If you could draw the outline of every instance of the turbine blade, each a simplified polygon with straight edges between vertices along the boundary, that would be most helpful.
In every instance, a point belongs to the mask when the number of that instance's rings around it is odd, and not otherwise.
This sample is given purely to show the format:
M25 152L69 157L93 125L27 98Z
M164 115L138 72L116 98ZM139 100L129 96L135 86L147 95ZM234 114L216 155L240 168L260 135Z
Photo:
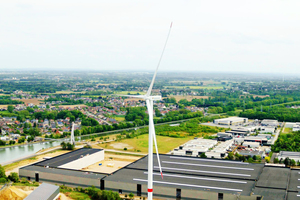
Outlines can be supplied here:
M155 145L157 157L159 167L162 179L163 179L163 175L160 161L158 150L156 138L155 129L153 132L153 137Z
M152 133L154 134L152 134L155 146L157 157L158 162L161 175L161 176L163 180L163 175L160 161L158 149L157 144L155 130L153 119L153 117L151 117L152 122L151 125ZM149 109L148 107L149 117L150 115L153 116L153 101L149 101ZM150 127L150 123L149 121L149 125ZM149 118L150 120L150 117Z
M172 26L172 21L171 23L167 37L166 41L163 48L159 61L155 72L153 77L149 88L146 94L146 96L150 96L151 94L152 89L156 76L157 72L161 62L166 46L168 41Z
M119 95L117 96L121 96L133 98L140 98L145 99L145 95Z

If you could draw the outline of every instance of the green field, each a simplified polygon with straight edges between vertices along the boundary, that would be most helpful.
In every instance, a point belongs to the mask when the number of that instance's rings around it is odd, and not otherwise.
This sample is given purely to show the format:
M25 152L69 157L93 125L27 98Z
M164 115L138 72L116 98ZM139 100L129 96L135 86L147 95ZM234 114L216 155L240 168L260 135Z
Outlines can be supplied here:
M120 148L115 148L111 145L115 143L117 143L129 146L133 148L131 149L128 148L128 151L138 151L138 150L143 153L147 153L148 151L148 134L144 134L137 137L130 139L126 139L116 142L112 142L108 144L104 144L100 145L106 148L113 149L124 150ZM159 153L167 153L177 147L181 145L194 138L192 136L184 138L177 138L162 136L156 136L157 140L158 150L159 148ZM155 151L155 147L154 146L154 152L157 152Z
M287 128L285 127L282 132L282 134L285 134L292 133L293 128L292 130L292 128Z
M170 88L183 89L187 88L194 89L223 89L223 86L164 86L164 88Z
M113 118L117 120L118 122L125 121L125 115L113 115Z

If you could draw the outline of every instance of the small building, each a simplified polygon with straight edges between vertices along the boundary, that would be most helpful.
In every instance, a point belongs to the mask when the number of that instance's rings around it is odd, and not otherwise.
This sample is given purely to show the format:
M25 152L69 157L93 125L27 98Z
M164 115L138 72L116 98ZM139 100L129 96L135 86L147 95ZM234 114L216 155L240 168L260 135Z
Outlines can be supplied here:
M266 138L253 136L249 136L244 138L244 142L257 142L261 144L262 145L267 145L268 143L268 139Z
M36 189L27 196L24 200L54 200L58 198L60 190L59 191L59 186L54 185L46 183L43 183Z
M230 117L228 118L216 119L212 122L215 124L222 125L232 126L230 125L240 125L246 123L248 123L248 118L234 117Z
M264 151L254 150L238 150L238 153L241 155L245 156L249 156L253 157L254 155L256 156L260 156L262 159L263 157L264 159L265 155Z
M263 126L267 126L276 127L279 125L278 120L275 120L265 119L261 121L261 125Z
M283 151L282 151L280 151L278 155L278 159L280 160L281 159L283 160L287 158L295 160L296 162L299 161L300 161L300 152Z
M173 155L179 155L194 156L196 157L201 155L201 154L206 152L210 149L212 148L218 143L217 140L203 139L194 138L196 139L192 140L191 140L184 144L180 146L179 147L178 149L174 149L172 152Z
M243 146L250 148L257 148L261 145L260 144L259 142L245 142L244 141Z

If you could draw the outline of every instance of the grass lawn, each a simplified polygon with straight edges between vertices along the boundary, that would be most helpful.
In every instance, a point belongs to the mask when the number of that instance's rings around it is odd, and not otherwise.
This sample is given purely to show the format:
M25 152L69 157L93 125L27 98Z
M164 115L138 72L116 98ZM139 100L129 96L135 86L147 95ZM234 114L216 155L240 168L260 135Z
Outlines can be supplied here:
M285 134L292 133L293 128L292 130L292 128L287 128L285 127L282 132L282 134Z
M121 121L125 121L125 115L113 115L114 120L115 118L119 123Z
M66 189L60 189L60 192L64 193L67 196L75 200L91 200L91 199L88 194L83 193L75 191L71 191Z
M105 147L103 148L115 149L112 145L115 143L121 143L128 146L132 147L132 150L139 150L140 152L147 153L148 151L148 134L144 134L137 137L129 139L125 139L117 142L112 142L108 144L101 144L100 146ZM194 138L193 136L188 137L184 138L176 138L164 136L156 136L157 140L158 150L159 148L159 153L167 153L177 147L181 145ZM154 148L154 152L156 152L155 147ZM117 149L120 150L124 150L122 149ZM129 152L129 147L128 150Z
M7 114L9 115L13 114L8 111L0 111L0 115L3 114L7 115Z

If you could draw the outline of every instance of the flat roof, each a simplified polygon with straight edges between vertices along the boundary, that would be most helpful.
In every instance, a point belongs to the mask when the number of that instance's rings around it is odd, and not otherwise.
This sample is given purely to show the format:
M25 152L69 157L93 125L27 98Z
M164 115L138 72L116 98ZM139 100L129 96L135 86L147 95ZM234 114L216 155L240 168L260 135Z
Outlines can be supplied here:
M40 186L27 196L24 200L47 200L55 193L59 194L59 186L54 185L46 183L42 183Z
M300 188L300 170L298 169L292 169L290 172L289 184L288 191L293 192L298 192L300 189L299 187L298 189L298 185ZM299 200L300 198L300 197L298 198Z
M243 195L250 196L251 192L255 185L255 181L249 180L239 180L227 178L209 177L205 176L193 175L187 175L176 173L170 173L163 170L163 178L162 180L160 172L156 171L155 170L153 179L154 189L157 187L179 188L189 190L199 190L215 192L233 193L235 194L240 193ZM147 187L147 170L139 170L126 168L116 172L112 175L104 178L105 181L123 182L128 183L146 185L142 187Z
M287 200L299 200L300 198L300 196L296 196L299 195L300 195L298 192L288 192L287 195Z
M286 151L280 151L279 154L279 156L288 157L299 157L300 159L300 152L296 152Z
M38 172L45 172L53 174L59 174L67 176L71 176L88 178L93 179L100 179L106 176L107 176L107 174L95 172L85 171L79 170L75 170L59 168L48 168L40 166L30 165L32 166L27 166L21 169L23 169Z
M266 187L276 189L286 189L288 185L288 181L290 170L289 168L284 168L274 167L268 166L270 167L265 166L267 167L264 167L262 172L256 185L258 187Z
M34 165L41 166L57 167L81 158L81 156L86 156L87 154L92 155L90 154L96 153L100 151L103 151L103 149L96 149L86 148L82 148L65 154L49 159L37 163Z
M160 155L161 164L163 172L171 173L175 173L189 175L199 175L215 177L224 178L229 178L249 180L257 180L259 175L263 168L264 164L253 164L244 162L227 160L221 159L211 159L192 157L185 156L165 155ZM127 166L126 168L143 170L147 170L148 156L146 156L141 159ZM157 159L156 155L153 156L154 164L154 171L159 171Z

